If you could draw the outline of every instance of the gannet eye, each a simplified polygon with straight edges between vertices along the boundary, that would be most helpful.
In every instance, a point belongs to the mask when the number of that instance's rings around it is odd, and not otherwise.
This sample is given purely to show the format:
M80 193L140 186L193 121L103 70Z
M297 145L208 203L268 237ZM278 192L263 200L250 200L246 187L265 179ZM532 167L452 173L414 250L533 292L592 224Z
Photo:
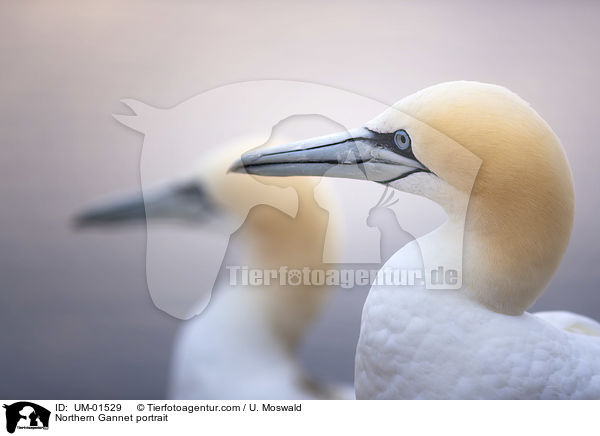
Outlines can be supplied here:
M409 148L411 144L411 140L409 135L408 134L405 130L399 130L395 133L394 137L394 141L397 147L402 150L405 150Z

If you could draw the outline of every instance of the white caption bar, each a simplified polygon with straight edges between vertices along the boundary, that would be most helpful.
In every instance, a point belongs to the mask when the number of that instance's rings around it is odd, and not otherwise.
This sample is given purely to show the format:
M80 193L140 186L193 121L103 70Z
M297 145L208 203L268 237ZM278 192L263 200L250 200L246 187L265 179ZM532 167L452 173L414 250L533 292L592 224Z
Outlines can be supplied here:
M202 434L252 434L268 435L349 434L376 434L436 435L445 434L470 435L543 434L547 435L584 434L597 427L595 416L600 406L599 401L546 402L524 401L371 401L122 401L72 401L4 400L3 430L20 436L102 434L155 435L187 433Z

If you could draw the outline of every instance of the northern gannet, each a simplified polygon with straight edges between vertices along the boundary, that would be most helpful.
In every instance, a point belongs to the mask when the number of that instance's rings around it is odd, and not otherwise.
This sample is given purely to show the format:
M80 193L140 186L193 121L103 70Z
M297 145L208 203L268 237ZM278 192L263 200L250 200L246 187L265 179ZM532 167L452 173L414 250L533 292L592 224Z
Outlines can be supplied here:
M574 213L574 191L571 171L562 146L552 129L524 100L504 87L476 82L461 81L438 84L406 97L360 129L247 153L232 165L232 170L272 176L322 175L370 180L433 200L444 208L448 220L439 228L400 249L383 267L400 269L420 265L462 265L462 285L459 290L432 290L419 287L372 286L364 307L356 356L355 377L356 396L360 399L600 399L600 337L587 334L595 328L567 329L559 317L534 315L525 312L543 292L557 268L570 239Z
M300 366L297 356L305 334L330 297L331 289L324 286L242 286L229 284L229 272L224 269L214 289L210 303L197 317L184 323L177 336L172 357L168 395L177 399L353 399L352 389L342 385L329 385L309 377ZM233 156L240 156L242 149L235 147L204 156L201 164L194 173L164 184L139 196L94 207L80 215L78 221L82 225L103 225L133 221L143 222L148 212L155 219L173 220L190 225L217 226L230 217L235 216L235 222L245 222L230 240L228 256L233 265L263 270L278 269L281 265L289 269L309 267L321 268L328 214L314 199L314 179L294 178L282 183L259 177L249 181L248 176L226 172ZM282 195L274 202L274 186L293 188L292 195ZM248 204L256 205L247 214ZM191 314L202 311L190 307ZM199 253L200 258L209 254Z

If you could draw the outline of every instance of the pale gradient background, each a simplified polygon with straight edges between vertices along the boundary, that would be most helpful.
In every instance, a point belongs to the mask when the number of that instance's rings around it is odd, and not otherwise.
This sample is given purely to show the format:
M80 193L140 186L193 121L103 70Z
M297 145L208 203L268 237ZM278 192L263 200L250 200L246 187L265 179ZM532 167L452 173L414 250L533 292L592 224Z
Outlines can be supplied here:
M237 81L271 78L310 81L338 87L389 103L423 87L446 80L470 79L497 83L511 88L530 102L562 138L573 168L577 194L576 224L569 251L552 284L534 309L567 309L600 318L600 258L597 222L599 189L597 171L600 152L597 142L600 93L598 82L600 27L600 4L591 2L456 2L451 6L444 2L308 2L286 6L277 1L207 3L187 1L105 1L39 2L3 1L0 6L0 146L0 275L1 279L0 328L0 398L163 398L172 339L180 322L155 309L149 298L144 273L145 229L132 227L109 231L75 232L69 224L74 211L101 194L139 186L139 159L143 137L112 120L111 113L126 113L119 99L132 96L159 107L169 107L210 88ZM365 289L341 292L308 341L301 357L320 377L351 381L361 307Z

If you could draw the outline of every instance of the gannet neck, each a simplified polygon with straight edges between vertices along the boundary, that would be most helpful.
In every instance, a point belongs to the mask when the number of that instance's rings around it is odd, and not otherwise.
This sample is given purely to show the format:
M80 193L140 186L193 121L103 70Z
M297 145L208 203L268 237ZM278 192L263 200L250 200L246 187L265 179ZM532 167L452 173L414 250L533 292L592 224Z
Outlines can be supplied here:
M251 267L266 270L279 270L282 266L288 269L283 273L293 270L301 271L305 268L323 269L323 253L328 220L328 212L319 206L313 196L314 180L296 178L289 180L298 194L298 212L293 218L271 207L265 206L256 206L248 213L244 226L248 232L245 236L249 249L246 261ZM311 286L307 284L294 285L275 283L261 290L257 299L273 330L280 340L282 345L291 352L296 352L307 329L321 311L331 294L330 289L325 286Z
M308 268L322 268L325 239L328 223L328 212L317 204L314 198L314 188L319 181L313 178L293 177L279 180L272 178L228 172L232 160L242 154L253 141L247 138L241 146L229 147L205 160L198 175L201 184L207 187L217 205L227 216L236 219L240 227L231 237L240 239L236 246L242 257L239 261L248 268L262 271L275 270L285 267L289 270ZM241 292L252 292L256 296L257 310L268 320L270 327L280 340L281 345L292 353L296 352L308 328L325 305L332 290L325 286L280 285L276 282L260 290L239 288Z

